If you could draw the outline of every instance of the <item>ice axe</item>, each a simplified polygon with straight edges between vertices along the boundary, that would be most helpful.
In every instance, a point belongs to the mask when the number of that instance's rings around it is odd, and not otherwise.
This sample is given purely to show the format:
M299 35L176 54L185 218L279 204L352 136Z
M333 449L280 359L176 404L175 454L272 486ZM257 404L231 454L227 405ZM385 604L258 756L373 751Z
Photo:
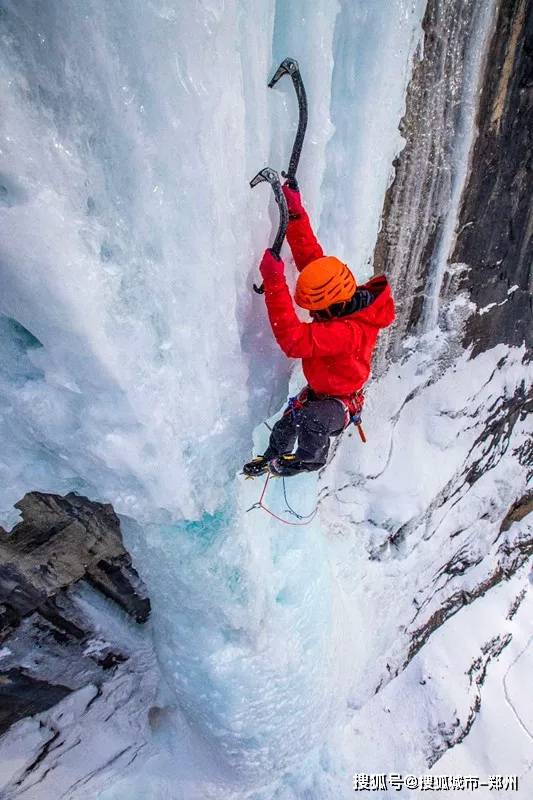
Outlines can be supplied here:
M272 188L278 208L280 217L278 229L275 239L270 249L276 256L280 257L281 248L285 237L289 219L289 214L286 200L283 194L278 173L270 167L266 167L259 172L250 182L251 189L263 182L268 182ZM259 287L254 283L253 288L256 293L260 294L264 294L264 287L262 283Z
M307 125L308 115L306 94L303 82L301 76L298 63L295 59L289 58L285 58L281 63L268 85L271 89L285 74L291 77L297 96L299 111L299 119L297 131L293 146L288 169L287 172L282 171L282 176L287 179L288 184L291 189L298 190L298 184L296 178L296 173L300 158Z

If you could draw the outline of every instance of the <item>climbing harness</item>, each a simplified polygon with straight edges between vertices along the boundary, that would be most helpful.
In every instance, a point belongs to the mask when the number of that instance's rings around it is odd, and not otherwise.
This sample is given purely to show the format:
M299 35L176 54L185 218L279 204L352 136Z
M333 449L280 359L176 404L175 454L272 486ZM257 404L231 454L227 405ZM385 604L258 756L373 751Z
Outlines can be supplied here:
M362 389L345 398L337 398L344 404L346 417L345 428L352 424L356 427L362 442L366 444L367 440L362 424L362 411L365 399Z
M365 400L363 390L359 389L350 395L346 396L336 396L318 393L311 390L309 386L305 386L299 393L299 394L289 398L287 407L283 413L285 415L290 413L294 422L297 422L297 414L305 405L310 400L320 400L328 398L334 399L343 404L345 412L345 417L343 430L347 428L350 424L354 424L357 429L362 442L366 443L367 439L362 426L362 419L361 415Z
M259 500L246 510L248 512L260 508L277 520L285 524L293 526L300 526L309 524L314 518L318 510L318 504L310 514L302 515L292 509L288 501L286 491L285 478L282 477L284 498L287 508L287 512L299 520L295 522L287 520L276 514L263 503L269 481L272 475L268 474L265 481Z
M334 399L343 404L345 412L344 426L343 430L351 424L355 424L362 442L366 443L367 440L361 422L361 414L364 404L364 395L361 389L348 396L337 397L315 392L307 385L296 395L289 398L288 404L283 413L284 415L291 414L294 422L296 423L298 414L309 400L320 400L328 398ZM293 509L288 500L285 477L282 477L283 494L287 513L296 518L296 522L285 519L275 513L264 504L264 499L272 473L268 473L259 500L250 507L247 512L260 508L277 520L288 525L299 526L309 524L314 518L318 510L318 503L313 511L305 515L299 513Z
M284 410L283 415L284 416L290 413L293 422L297 423L297 415L300 410L303 409L305 404L308 400L309 389L306 386L299 394L289 398L287 408Z

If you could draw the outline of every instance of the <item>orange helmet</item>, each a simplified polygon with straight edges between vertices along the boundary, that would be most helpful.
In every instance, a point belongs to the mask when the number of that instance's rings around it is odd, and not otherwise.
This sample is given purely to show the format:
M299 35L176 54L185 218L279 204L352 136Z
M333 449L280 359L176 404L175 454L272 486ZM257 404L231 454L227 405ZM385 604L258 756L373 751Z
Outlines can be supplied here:
M312 261L302 270L297 280L295 292L295 301L300 307L313 311L323 310L336 303L350 300L353 296L357 287L356 281L348 266L335 257L327 256Z

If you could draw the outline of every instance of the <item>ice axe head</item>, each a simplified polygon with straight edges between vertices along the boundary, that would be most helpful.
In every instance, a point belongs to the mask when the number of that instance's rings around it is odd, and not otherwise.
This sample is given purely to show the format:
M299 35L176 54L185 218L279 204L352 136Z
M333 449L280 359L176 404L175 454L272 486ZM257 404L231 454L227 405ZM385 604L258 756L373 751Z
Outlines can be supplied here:
M266 167L257 173L257 174L250 182L250 187L253 188L260 183L265 181L271 184L279 180L277 173L273 169Z
M250 182L250 187L253 188L262 182L267 182L273 185L279 179L276 172L273 169L266 167L257 173L257 174ZM253 286L254 291L258 294L264 294L264 288L263 283L259 286L254 283Z
M253 188L262 182L268 182L272 188L278 208L280 217L278 229L275 240L270 249L275 256L279 257L282 245L286 232L289 220L289 215L286 200L284 196L280 182L278 173L270 167L264 167L250 182L250 186ZM254 285L254 290L258 293L263 293L265 288Z
M276 83L285 75L292 75L299 71L299 67L298 63L295 59L289 58L285 58L282 62L276 71L272 79L268 84L268 88L273 88Z

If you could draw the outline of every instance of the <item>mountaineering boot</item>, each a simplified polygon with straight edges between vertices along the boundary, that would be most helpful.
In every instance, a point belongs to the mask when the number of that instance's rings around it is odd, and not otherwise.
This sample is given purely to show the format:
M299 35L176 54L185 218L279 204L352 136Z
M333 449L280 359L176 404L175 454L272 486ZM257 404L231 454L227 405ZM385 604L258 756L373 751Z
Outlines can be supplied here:
M300 460L293 454L286 454L275 458L269 462L269 468L270 472L273 476L284 477L290 477L301 473L313 471L320 469L325 464L321 463L309 462Z
M264 455L256 457L247 463L243 467L243 473L248 477L255 477L264 474L268 472L269 466L269 461Z

